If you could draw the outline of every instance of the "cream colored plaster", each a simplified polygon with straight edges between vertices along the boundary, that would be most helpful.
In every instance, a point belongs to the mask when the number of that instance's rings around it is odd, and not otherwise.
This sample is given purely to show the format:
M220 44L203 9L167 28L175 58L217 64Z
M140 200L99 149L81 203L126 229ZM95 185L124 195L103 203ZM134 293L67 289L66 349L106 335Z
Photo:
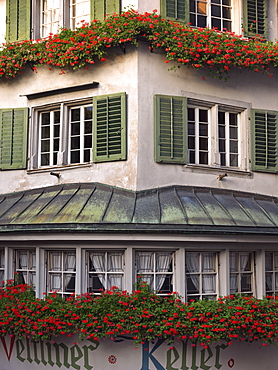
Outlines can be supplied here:
M5 43L6 25L6 1L4 0L0 0L0 45L3 43Z
M217 178L218 174L225 173L225 170L215 169L202 170L177 164L160 164L154 162L154 121L153 100L154 94L160 94L189 97L202 100L208 99L215 102L235 106L271 110L277 110L278 93L277 88L277 73L271 78L257 74L253 72L233 70L230 74L230 80L226 82L208 76L204 70L198 71L187 68L183 66L179 69L169 70L173 66L172 62L166 65L163 61L163 54L158 52L150 53L147 44L142 43L139 48L139 123L139 142L137 190L173 185L203 186L252 192L278 196L278 176L274 174L245 172L239 173L231 173L220 182ZM245 168L249 169L250 147L250 126L249 113L246 113L241 122L242 133L241 142L243 143L246 155L242 162Z
M124 92L127 94L127 111L128 143L127 160L112 162L93 164L89 166L66 167L62 168L53 167L45 171L28 171L23 170L5 171L0 171L0 193L6 193L62 183L98 182L135 190L137 173L137 127L138 123L137 64L137 53L134 47L128 46L126 55L119 49L112 50L109 59L105 62L98 62L88 70L84 69L72 72L68 71L61 75L59 69L50 70L46 67L38 67L38 73L34 73L27 67L23 74L11 80L0 81L0 87L2 94L0 108L28 107L33 108L53 103L68 101L76 99L90 98L94 96ZM37 92L89 83L94 81L99 82L99 87L88 90L57 95L49 97L29 100L23 95ZM34 138L30 128L29 137L29 154L30 162L27 167L32 170L32 149ZM60 179L50 175L50 171L59 171L61 175Z

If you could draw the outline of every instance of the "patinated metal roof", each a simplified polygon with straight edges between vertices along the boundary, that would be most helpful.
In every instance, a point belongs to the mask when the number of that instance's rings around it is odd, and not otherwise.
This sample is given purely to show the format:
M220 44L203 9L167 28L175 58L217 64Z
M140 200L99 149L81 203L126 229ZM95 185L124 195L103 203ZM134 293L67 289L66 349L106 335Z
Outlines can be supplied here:
M0 232L13 231L55 231L60 230L120 232L122 231L193 232L244 233L263 233L278 234L278 198L249 193L208 188L180 186L172 186L135 192L102 184L92 183L84 183L80 184L66 184L14 193L0 195Z

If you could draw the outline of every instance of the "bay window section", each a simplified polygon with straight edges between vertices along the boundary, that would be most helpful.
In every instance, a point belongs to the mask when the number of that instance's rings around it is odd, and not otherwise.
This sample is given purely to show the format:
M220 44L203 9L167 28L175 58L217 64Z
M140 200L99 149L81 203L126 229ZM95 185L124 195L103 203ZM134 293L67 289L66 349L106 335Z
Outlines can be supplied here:
M265 255L265 292L267 296L271 295L273 296L277 296L278 294L278 253L276 252L266 252Z
M88 251L87 254L86 260L88 268L87 281L87 291L90 293L99 293L102 291L116 287L120 290L124 289L123 288L124 270L124 251L113 251L109 252L95 251Z
M75 293L76 264L76 251L64 251L66 252L59 251L49 251L47 261L48 266L47 277L47 292L56 292L64 296L69 295Z
M33 286L35 286L36 269L36 252L31 250L19 250L15 251L15 272L17 276L15 279L21 284L27 284Z
M247 295L254 295L254 285L253 281L254 277L254 269L253 252L230 252L229 258L230 272L230 294L234 294L237 293Z
M217 253L213 252L186 252L186 293L187 301L194 300L198 300L209 299L214 300L217 298L218 286L218 257Z
M150 285L151 289L160 295L169 293L173 291L173 252L160 252L138 251L136 254L136 271L137 281L141 281L145 282Z

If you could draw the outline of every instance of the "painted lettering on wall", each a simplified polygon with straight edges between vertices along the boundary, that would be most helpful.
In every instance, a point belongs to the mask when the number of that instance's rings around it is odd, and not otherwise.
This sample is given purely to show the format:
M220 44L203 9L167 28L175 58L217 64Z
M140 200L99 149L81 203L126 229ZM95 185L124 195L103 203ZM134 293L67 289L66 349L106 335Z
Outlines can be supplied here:
M223 366L220 362L220 357L221 351L226 349L229 346L224 344L214 346L213 350L209 346L200 350L200 347L196 347L191 347L191 343L187 340L182 342L182 347L180 353L176 347L172 347L167 350L166 355L166 364L164 367L155 356L155 353L165 340L166 339L159 339L153 346L150 350L150 342L144 343L142 347L142 366L140 370L150 370L150 363L152 363L156 370L196 370L200 369L204 370L208 370L212 368L220 369ZM201 351L198 357L197 355L197 348ZM188 346L190 346L190 351Z
M81 369L92 370L94 367L94 360L96 355L101 355L101 343L92 339L88 339L83 342L79 342L72 345L47 341L34 342L27 338L21 339L9 338L1 338L4 351L8 361L19 361L29 367L30 365L38 367L50 365L52 367L81 370ZM159 370L199 370L221 369L222 365L221 358L221 354L229 345L222 344L211 347L204 348L200 347L192 347L191 342L186 340L178 343L178 345L169 347L165 338L152 342L145 342L142 346L141 358L138 356L138 369L143 370L148 370L152 369ZM131 338L124 337L115 339L115 344L122 352L125 340L131 341Z

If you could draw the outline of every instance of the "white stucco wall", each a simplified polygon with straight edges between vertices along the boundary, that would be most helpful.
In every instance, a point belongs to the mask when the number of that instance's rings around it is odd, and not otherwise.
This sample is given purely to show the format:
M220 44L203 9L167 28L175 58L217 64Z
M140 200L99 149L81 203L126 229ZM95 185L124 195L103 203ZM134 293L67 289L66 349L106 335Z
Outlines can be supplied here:
M250 108L273 110L277 110L277 101L278 97L277 86L277 73L271 78L252 72L235 70L230 72L230 79L226 82L208 76L205 70L196 71L183 66L179 69L169 70L174 64L163 62L163 53L156 52L152 53L148 52L148 45L143 43L140 46L139 73L139 134L138 172L137 189L154 188L174 184L197 186L216 187L273 195L278 195L278 175L272 174L250 172L250 121L249 116ZM153 123L154 119L153 98L154 94L161 94L193 98L205 101L211 101L228 105L245 107L246 112L241 119L240 125L241 129L241 143L245 151L246 158L242 158L242 172L227 172L228 176L221 181L217 180L218 175L224 172L217 168L206 171L205 167L177 165L173 164L160 164L154 162L154 134Z
M22 170L0 172L0 193L6 193L38 187L71 182L99 182L130 189L136 189L137 155L137 126L138 122L137 85L137 54L132 46L128 46L126 55L118 47L106 62L98 62L88 70L83 69L78 71L61 74L59 68L49 71L47 67L38 67L38 73L34 73L28 66L23 74L9 80L0 80L1 102L1 108L32 107L71 100L116 93L126 92L128 109L127 110L128 134L127 143L127 161L120 161L95 164L61 170L61 178L50 176L49 172L29 172ZM90 83L95 81L99 83L99 87L90 90L68 93L44 98L29 100L24 95L36 92ZM29 131L29 158L31 154L30 147L34 138L30 129Z
M125 337L115 338L115 342L109 339L98 342L89 340L79 341L75 336L68 339L65 335L50 341L35 343L28 339L11 339L7 336L0 341L1 365L1 370L16 370L59 369L64 370L68 369L107 370L150 370L183 369L206 370L211 369L232 370L274 370L277 366L277 349L275 345L263 346L261 342L248 343L244 342L234 342L228 346L226 342L220 342L204 348L202 346L192 347L190 341L176 341L172 344L165 340L155 341L135 347L134 341Z
M6 4L5 6L6 2L5 0L0 0L0 45L5 42L6 26Z
M203 186L245 191L278 196L278 175L250 171L250 123L249 116L251 108L270 110L277 110L277 73L271 78L253 72L232 70L229 81L225 82L206 75L206 71L191 70L183 66L179 69L168 70L173 65L164 63L162 52L150 53L147 43L141 42L138 50L128 44L126 54L119 48L112 49L106 62L97 62L93 67L63 74L57 69L49 71L47 67L40 67L37 74L27 67L23 73L11 80L0 80L1 98L0 108L35 107L42 105L99 95L126 92L127 96L128 148L128 161L111 162L59 169L61 176L60 180L48 173L54 168L41 171L29 171L21 170L0 172L1 194L38 187L54 185L58 183L83 182L99 182L134 190L138 190L173 185ZM229 105L242 107L243 111L240 124L241 166L240 171L236 171L214 167L177 165L173 164L159 164L154 161L154 115L153 98L155 94L180 96ZM23 95L64 87L88 83L94 81L99 82L99 88L32 100ZM218 175L228 173L222 181L217 180ZM34 138L30 130L29 146Z

